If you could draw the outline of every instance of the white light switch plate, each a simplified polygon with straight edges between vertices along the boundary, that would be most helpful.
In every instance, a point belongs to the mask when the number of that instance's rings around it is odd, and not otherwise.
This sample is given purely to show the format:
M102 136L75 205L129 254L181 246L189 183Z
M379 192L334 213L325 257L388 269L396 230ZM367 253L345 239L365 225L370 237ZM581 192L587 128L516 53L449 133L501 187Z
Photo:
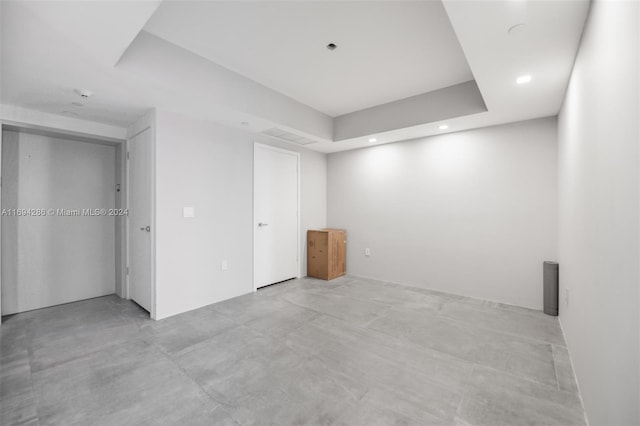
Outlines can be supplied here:
M195 217L194 207L184 207L183 210L183 217L186 218L191 218Z

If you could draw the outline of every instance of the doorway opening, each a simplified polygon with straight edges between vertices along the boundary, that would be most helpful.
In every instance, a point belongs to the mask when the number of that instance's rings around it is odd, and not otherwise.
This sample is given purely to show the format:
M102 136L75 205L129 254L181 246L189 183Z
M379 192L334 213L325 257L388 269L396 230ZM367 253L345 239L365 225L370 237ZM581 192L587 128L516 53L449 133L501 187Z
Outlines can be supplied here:
M126 279L126 219L127 215L126 178L126 152L124 140L108 140L53 131L5 124L2 128L2 161L1 212L1 314L7 315L113 294L125 297Z

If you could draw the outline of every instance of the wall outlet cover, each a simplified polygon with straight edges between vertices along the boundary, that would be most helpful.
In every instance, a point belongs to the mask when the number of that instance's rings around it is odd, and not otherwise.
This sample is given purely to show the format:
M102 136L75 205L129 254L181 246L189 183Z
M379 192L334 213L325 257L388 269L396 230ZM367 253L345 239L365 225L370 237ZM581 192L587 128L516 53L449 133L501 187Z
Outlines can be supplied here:
M183 217L186 218L191 218L195 217L195 214L194 207L183 207Z

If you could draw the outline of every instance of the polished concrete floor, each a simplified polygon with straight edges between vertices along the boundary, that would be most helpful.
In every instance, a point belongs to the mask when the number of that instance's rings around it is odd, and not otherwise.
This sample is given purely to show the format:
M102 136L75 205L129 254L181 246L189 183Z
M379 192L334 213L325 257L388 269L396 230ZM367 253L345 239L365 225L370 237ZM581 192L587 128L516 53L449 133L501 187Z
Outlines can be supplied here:
M0 401L1 425L290 425L297 424L320 425L583 425L585 420L558 319L530 310L358 278L345 277L329 282L307 279L294 280L155 323L136 304L109 296L11 316L1 325Z

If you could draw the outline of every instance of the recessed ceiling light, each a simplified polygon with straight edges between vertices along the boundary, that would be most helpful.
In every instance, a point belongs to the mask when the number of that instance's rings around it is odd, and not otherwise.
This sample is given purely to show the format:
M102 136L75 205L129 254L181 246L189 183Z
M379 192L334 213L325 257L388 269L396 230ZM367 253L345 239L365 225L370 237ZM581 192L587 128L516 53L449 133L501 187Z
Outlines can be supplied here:
M440 130L445 130L449 128L449 126L445 124L441 125L439 127Z
M532 79L531 75L527 74L528 75L523 75L517 78L516 81L517 84L522 84L529 83L531 80Z
M369 141L371 143L373 143L377 141L377 139L375 138L370 138Z
M333 43L328 43L330 44L327 44L326 48L331 51L335 50L338 46L337 45Z

